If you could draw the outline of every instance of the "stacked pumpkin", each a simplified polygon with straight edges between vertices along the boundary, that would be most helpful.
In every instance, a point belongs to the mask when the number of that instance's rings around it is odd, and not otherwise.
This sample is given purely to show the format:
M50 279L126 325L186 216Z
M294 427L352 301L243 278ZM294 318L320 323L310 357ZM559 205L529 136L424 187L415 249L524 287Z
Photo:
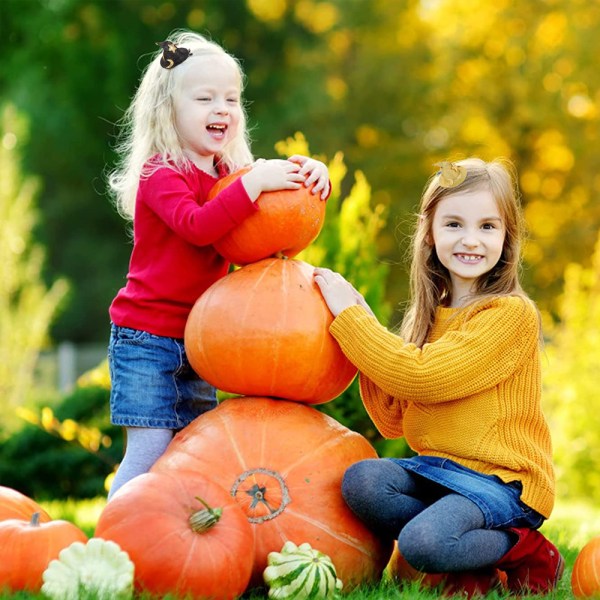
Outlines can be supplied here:
M202 597L234 598L250 587L260 586L269 560L269 580L282 580L276 563L303 560L300 556L288 557L289 547L302 546L303 557L309 556L306 543L317 556L328 555L346 589L379 579L392 550L381 544L346 506L340 493L343 473L354 462L377 455L367 440L311 406L332 400L348 387L357 373L328 331L332 317L313 279L313 266L293 258L317 237L325 218L326 203L305 188L296 191L266 192L258 199L259 210L216 244L217 251L239 268L214 284L198 299L188 319L184 338L189 361L201 377L219 389L239 396L224 401L179 432L150 473L127 484L110 501L102 515L95 535L116 541L135 562L137 587L159 593L168 591ZM221 180L210 193L212 197L245 171ZM200 533L193 533L193 521L212 524ZM317 558L315 564L325 573L326 563ZM334 593L340 586L334 575L331 586ZM275 597L289 597L280 589Z

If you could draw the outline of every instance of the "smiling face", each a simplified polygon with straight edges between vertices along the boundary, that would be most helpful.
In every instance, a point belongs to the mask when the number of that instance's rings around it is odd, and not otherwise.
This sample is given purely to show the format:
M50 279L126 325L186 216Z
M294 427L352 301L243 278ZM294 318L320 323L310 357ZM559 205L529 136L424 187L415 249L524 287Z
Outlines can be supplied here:
M215 174L213 162L215 154L222 152L224 146L232 140L237 134L242 114L241 99L241 84L240 75L231 57L214 55L191 56L185 63L175 68L181 69L181 79L178 83L173 101L175 124L184 152L199 168L211 174Z
M489 272L498 262L502 253L505 236L505 226L496 201L488 189L482 189L448 195L437 204L433 218L431 234L436 253L441 263L449 271L452 287L452 306L460 306L468 296L475 291L474 284L483 275Z

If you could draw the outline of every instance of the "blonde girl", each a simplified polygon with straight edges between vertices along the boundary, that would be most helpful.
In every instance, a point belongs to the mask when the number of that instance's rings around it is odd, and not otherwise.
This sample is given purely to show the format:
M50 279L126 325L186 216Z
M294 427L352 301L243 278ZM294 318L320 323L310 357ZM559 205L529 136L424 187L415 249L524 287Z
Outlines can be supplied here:
M334 317L330 330L349 359L359 368L361 397L368 412L381 434L391 439L403 436L417 455L411 458L366 460L351 466L345 474L342 492L350 508L382 537L397 541L400 552L412 566L427 573L446 573L445 592L485 593L498 584L498 571L505 571L509 591L544 593L554 588L563 570L563 560L555 546L536 531L553 510L555 484L548 425L541 410L540 327L538 311L519 284L520 246L523 230L518 194L511 163L471 158L454 163L444 162L431 178L423 194L412 247L411 300L398 336L380 325L359 293L338 274L322 268L314 276Z
M321 162L297 155L285 160L253 160L249 145L242 95L244 77L238 61L217 44L191 31L177 31L163 43L144 72L132 102L124 117L120 165L108 178L119 212L133 221L133 247L126 281L110 305L111 333L108 351L112 385L110 405L112 422L126 428L127 448L108 497L136 475L146 472L166 448L174 433L216 404L215 389L199 378L190 367L183 342L185 322L196 299L211 285L228 272L229 264L214 250L214 242L260 208L255 202L261 192L309 186L325 200L329 189L327 167ZM253 168L211 200L207 202L208 193L219 178L247 164Z

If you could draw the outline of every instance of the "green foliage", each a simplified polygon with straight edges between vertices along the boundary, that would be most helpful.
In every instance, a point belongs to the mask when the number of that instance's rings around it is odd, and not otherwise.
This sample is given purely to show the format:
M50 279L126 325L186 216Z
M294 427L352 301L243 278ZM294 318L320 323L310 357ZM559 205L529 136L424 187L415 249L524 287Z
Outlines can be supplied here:
M130 249L126 228L105 196L104 170L113 163L114 126L128 104L156 42L176 28L188 27L207 34L239 58L247 75L246 91L255 155L271 157L273 142L301 129L316 148L330 156L342 148L349 170L365 172L376 205L385 205L388 215L377 241L379 255L396 263L406 248L403 217L416 206L425 181L440 157L480 154L486 159L502 153L516 160L531 236L527 249L527 286L543 309L554 310L562 271L571 260L587 266L600 220L599 184L597 66L600 14L595 2L564 0L491 3L486 0L458 3L453 0L391 2L387 0L304 0L300 1L232 0L124 1L88 0L3 0L0 4L0 20L7 34L0 48L0 88L22 109L35 133L24 150L22 167L45 180L39 201L43 216L35 235L47 248L49 278L66 275L73 284L68 307L51 327L57 340L106 341L106 330L98 327L114 294L123 283ZM390 276L385 296L394 304L407 296L406 278Z
M20 172L18 149L22 146L25 133L23 120L11 105L2 109L0 127L0 279L3 283L0 287L0 410L3 415L3 424L8 429L14 427L13 410L23 403L32 380L33 372L38 355L46 340L49 327L60 303L67 291L67 283L60 278L48 289L43 282L42 273L44 254L41 247L33 241L32 228L36 220L36 213L34 203L39 187L37 180L30 178L23 178Z
M101 386L78 387L60 402L53 413L49 407L43 407L40 420L32 419L0 446L0 479L3 485L17 489L27 495L40 499L76 497L89 498L105 494L104 482L122 456L120 429L109 424L108 412L109 392ZM87 431L99 430L101 434L100 444L95 445L89 440L77 442L77 435L70 436L69 431L76 433L84 424ZM61 428L66 422L67 428Z
M344 196L343 191L347 170L342 152L338 152L328 164L332 191L327 203L326 217L323 228L318 238L297 257L315 266L324 266L340 273L362 294L381 322L387 325L392 310L384 295L389 268L378 256L377 239L386 224L387 211L382 204L372 205L371 189L364 174L360 171L356 172L348 195ZM359 432L372 442L381 455L403 456L408 449L404 440L385 441L376 430L367 414L361 401L357 378L339 398L317 407L351 429ZM294 137L276 144L276 149L282 157L296 154L310 155L309 146L303 134L297 132Z
M572 263L565 272L564 288L560 304L560 323L549 331L550 340L546 347L547 362L544 372L544 400L551 418L558 483L558 495L562 497L586 497L600 502L600 394L598 360L600 341L600 240L599 236L590 269Z

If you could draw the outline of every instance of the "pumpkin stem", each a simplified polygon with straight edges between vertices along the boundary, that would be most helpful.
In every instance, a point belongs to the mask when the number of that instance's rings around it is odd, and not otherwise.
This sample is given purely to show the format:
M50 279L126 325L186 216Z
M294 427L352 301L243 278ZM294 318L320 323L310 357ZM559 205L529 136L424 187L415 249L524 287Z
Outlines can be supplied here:
M285 260L288 260L288 258L282 251L278 251L274 256L277 258Z
M203 504L206 508L194 512L190 515L189 520L190 525L193 531L197 533L201 533L206 531L213 527L219 520L222 514L222 509L218 508L214 509L207 504L202 498L196 496L196 499Z
M30 524L30 525L34 527L38 527L40 524L40 513L38 512L34 512L31 517Z

